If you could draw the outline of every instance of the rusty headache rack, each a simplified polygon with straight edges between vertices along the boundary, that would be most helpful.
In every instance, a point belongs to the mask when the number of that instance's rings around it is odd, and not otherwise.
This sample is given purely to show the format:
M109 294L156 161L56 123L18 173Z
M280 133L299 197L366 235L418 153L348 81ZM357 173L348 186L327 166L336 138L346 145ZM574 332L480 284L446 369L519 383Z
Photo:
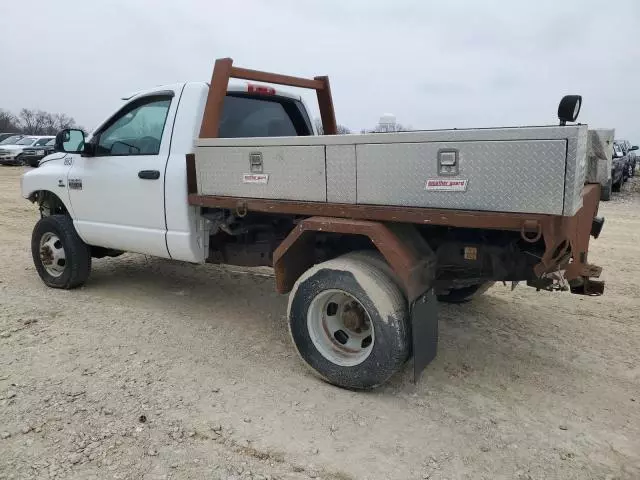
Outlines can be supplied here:
M390 224L404 223L453 227L500 230L519 232L523 240L532 243L543 241L546 250L534 270L538 277L565 268L565 277L570 283L573 294L600 295L604 290L604 282L591 280L600 276L601 268L587 263L590 236L597 237L603 222L596 218L600 196L600 184L584 185L582 192L583 205L574 216L566 216L543 214L499 212L351 204L203 195L198 193L194 154L188 154L186 160L188 196L189 204L194 206L227 209L236 211L286 214L322 218L317 223L327 226L327 219L352 219L355 230L366 221ZM231 58L216 59L200 132L200 138L218 138L218 129L229 79L234 78L316 90L323 128L326 134L337 134L337 126L328 77L320 76L309 79L234 67ZM288 249L296 239L286 239L274 254L274 266L276 270L278 292L285 293L289 291L295 278L288 278L284 264ZM406 271L401 273L390 257L378 245L383 254L401 276L408 275ZM409 246L406 252L394 252L407 260L413 257ZM389 236L387 243L393 243L396 250L406 248ZM548 286L542 281L532 286L544 289ZM321 228L309 222L300 228ZM300 236L300 232L293 231L292 235ZM339 223L339 228L345 229L344 223ZM405 259L403 269L408 265Z
M222 113L223 104L230 78L241 79L316 90L318 102L324 133L329 134L337 134L337 126L328 76L317 76L312 79L277 74L242 68L233 66L233 60L229 58L216 59L200 132L200 138L217 138L220 118Z

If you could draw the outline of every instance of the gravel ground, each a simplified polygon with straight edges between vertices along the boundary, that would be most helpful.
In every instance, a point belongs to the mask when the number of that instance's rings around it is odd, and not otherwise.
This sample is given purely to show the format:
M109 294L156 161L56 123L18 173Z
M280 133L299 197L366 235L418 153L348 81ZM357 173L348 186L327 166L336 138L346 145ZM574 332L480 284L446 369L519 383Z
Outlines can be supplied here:
M294 354L285 326L286 298L275 294L270 276L211 266L194 266L134 255L96 261L88 285L76 291L54 291L41 284L30 259L30 236L37 210L19 196L20 168L0 167L0 237L4 250L0 273L0 479L308 479L640 479L640 339L638 281L640 250L640 180L625 186L625 191L600 207L607 220L601 239L593 242L590 260L605 267L606 296L592 298L497 286L471 304L442 307L440 352L417 386L410 382L410 366L383 388L366 394L344 391L318 381Z

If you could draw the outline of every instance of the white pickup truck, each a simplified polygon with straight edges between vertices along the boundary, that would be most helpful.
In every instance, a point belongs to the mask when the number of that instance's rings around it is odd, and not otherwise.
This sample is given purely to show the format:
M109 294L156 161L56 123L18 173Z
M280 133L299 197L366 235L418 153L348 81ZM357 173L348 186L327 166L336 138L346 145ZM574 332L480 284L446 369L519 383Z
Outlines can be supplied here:
M184 83L159 87L132 95L87 138L81 130L67 129L56 136L56 152L22 177L22 195L39 206L41 215L32 235L32 256L39 275L49 287L71 289L87 282L93 259L135 252L187 262L274 267L277 291L290 294L288 320L293 341L303 360L327 381L346 388L371 388L384 382L413 355L416 375L435 357L437 342L436 299L463 303L498 281L523 282L540 290L562 289L593 296L603 293L603 283L591 279L600 275L600 267L587 263L589 237L598 237L604 220L596 217L601 185L588 183L587 126L565 124L576 120L581 98L566 96L559 108L560 126L433 131L360 135L337 135L328 77L305 79L234 67L230 58L217 60L211 83ZM325 136L317 136L302 98L258 83L230 87L228 79L233 78L314 89L317 93Z

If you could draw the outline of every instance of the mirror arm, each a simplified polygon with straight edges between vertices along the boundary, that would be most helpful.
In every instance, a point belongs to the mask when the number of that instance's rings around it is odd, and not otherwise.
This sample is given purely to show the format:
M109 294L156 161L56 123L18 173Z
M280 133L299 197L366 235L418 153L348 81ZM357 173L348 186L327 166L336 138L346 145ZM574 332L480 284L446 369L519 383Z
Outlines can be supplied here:
M95 156L96 152L96 146L94 143L90 142L85 142L81 154L84 157L91 157Z

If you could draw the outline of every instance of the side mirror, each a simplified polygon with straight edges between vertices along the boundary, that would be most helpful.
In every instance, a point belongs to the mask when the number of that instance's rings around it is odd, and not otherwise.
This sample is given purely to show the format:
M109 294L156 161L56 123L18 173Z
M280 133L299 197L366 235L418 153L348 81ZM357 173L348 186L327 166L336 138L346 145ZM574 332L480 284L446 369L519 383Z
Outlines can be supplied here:
M631 147L630 150L630 151L634 151L639 149L639 146L637 145L635 145Z
M84 145L84 131L77 129L64 129L57 134L55 138L55 149L57 152L74 153L79 153L83 151Z

